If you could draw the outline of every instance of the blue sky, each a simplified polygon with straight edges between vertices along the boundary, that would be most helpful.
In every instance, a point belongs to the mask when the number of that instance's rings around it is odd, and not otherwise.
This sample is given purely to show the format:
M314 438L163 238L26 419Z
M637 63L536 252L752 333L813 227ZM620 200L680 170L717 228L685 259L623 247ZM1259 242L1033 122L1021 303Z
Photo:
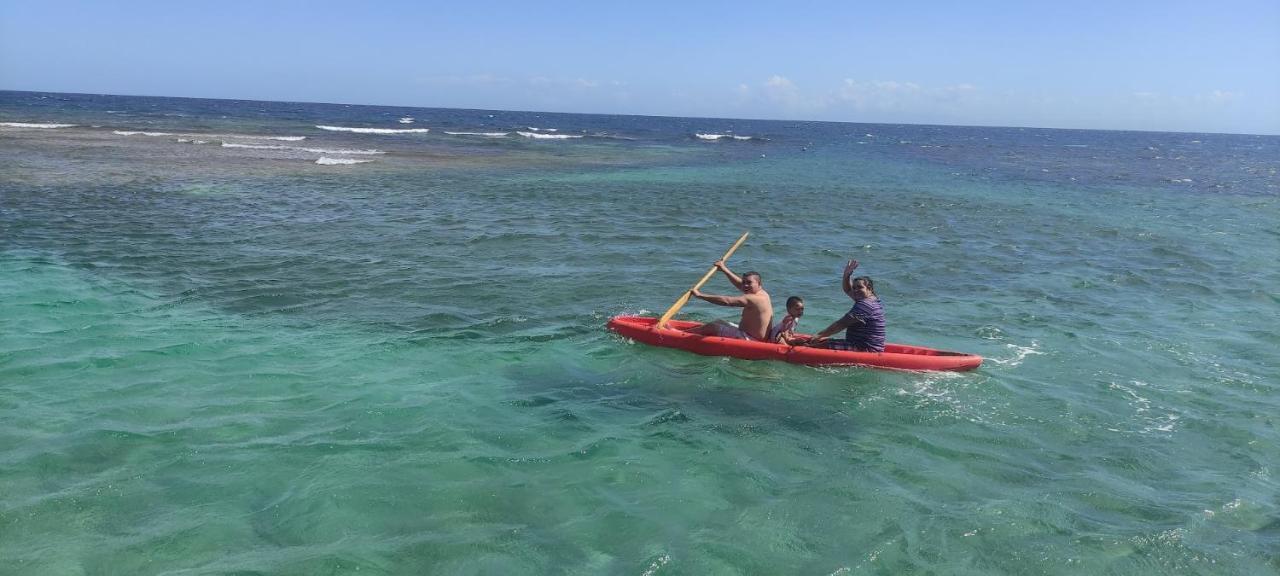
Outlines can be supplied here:
M332 2L324 1L116 2L0 0L0 89L577 112L908 123L1227 132L1280 134L1280 2L1272 0L1090 2L686 2L608 3L598 2Z

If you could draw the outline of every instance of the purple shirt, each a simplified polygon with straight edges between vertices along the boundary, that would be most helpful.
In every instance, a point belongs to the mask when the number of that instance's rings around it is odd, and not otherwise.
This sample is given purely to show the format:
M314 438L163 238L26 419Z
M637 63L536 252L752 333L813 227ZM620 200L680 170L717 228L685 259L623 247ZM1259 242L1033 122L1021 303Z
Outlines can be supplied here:
M885 318L879 298L857 300L852 308L842 319L850 323L846 331L845 339L856 349L869 350L880 352L884 351L885 341Z

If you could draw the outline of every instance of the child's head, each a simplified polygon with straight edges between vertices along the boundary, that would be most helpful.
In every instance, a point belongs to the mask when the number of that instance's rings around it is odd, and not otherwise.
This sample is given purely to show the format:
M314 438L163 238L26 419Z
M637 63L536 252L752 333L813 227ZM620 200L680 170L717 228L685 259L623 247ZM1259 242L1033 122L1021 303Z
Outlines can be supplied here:
M787 313L793 317L798 318L804 315L804 303L803 298L796 296L792 296L787 299L786 304Z

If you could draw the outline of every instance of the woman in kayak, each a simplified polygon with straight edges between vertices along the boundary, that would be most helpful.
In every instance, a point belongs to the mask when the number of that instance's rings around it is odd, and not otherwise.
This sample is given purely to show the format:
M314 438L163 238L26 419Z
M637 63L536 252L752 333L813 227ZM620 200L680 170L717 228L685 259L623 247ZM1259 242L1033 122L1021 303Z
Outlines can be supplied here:
M875 293L871 278L864 276L852 278L851 274L858 266L857 260L850 260L844 270L842 277L842 289L855 303L849 312L817 334L807 345L824 348L872 352L883 352L885 344L885 319L881 303ZM846 330L845 339L827 339L841 330Z

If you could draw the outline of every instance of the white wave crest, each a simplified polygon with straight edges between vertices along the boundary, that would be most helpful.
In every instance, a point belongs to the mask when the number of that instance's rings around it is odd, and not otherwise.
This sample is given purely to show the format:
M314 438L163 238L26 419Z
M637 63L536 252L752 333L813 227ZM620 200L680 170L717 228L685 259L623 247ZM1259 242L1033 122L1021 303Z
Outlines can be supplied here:
M445 131L444 133L449 135L468 136L498 137L505 137L510 134L507 132L459 132Z
M517 131L517 134L524 137L538 139L565 139L582 138L582 135L556 134L545 134L533 132Z
M253 140L293 141L301 141L306 139L306 136L286 136L264 135L252 135L230 134L224 135L208 135L209 137L226 138L231 138Z
M181 136L189 138L213 138L217 139L228 138L247 140L260 140L283 141L295 142L304 140L307 136L286 136L264 135L222 134L179 134L164 132L139 131L114 130L113 134L124 136L133 136L137 135L150 136Z
M412 117L402 117L397 121L401 124L411 124L416 120Z
M317 125L315 127L323 130L367 134L397 134L420 133L426 133L430 130L426 128L402 129L374 128L349 127Z
M310 153L323 154L358 155L378 155L385 154L384 151L373 149L332 149L299 147L276 145L249 144L229 142L223 142L220 146L228 148L258 149L261 150L290 150Z
M358 155L381 155L386 153L384 151L373 149L334 149L312 148L296 148L299 150L312 153L327 154Z
M528 130L537 132L538 131L552 132L556 132L560 129L554 128L540 128L536 127L528 126Z
M273 150L283 150L290 149L290 147L281 145L269 145L247 144L228 142L222 142L221 146L225 148L239 148L250 149Z
M183 138L179 138L176 140L178 143L201 144L207 144L208 142L207 140L195 139Z
M65 128L77 126L74 124L42 123L5 122L0 122L0 127L25 128L42 129Z
M742 136L730 134L702 133L695 133L695 137L705 140L711 140L730 139L743 141L755 139L751 136Z
M372 162L372 160L344 158L331 158L322 156L314 162L319 165L351 165Z

